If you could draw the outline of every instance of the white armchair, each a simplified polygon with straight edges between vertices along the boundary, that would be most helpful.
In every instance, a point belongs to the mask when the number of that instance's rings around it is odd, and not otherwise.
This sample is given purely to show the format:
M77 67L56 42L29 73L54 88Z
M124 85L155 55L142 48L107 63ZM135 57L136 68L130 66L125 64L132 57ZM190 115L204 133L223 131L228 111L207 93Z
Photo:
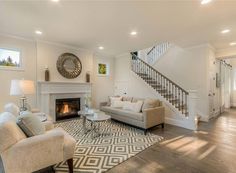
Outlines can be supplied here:
M64 129L58 128L46 128L48 131L44 134L31 137L27 138L25 135L17 125L16 122L16 117L9 112L5 112L0 114L0 152L3 168L6 173L11 173L15 172L20 173L28 173L36 171L46 167L51 166L58 163L63 161L67 161L70 173L74 172L73 171L73 156L76 143L75 139L63 130ZM51 122L46 122L49 124Z

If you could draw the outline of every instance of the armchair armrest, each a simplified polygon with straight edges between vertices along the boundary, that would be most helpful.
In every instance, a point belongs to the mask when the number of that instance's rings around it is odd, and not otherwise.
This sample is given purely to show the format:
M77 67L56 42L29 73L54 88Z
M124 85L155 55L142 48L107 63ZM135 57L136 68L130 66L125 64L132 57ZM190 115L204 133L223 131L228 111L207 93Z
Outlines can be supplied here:
M47 131L52 130L54 127L54 125L52 121L44 121L46 122L41 122L44 124L46 132Z
M52 131L54 130L47 132L46 134L34 136L29 138L26 138L18 142L8 149L1 154L5 170L6 173L9 172L17 172L21 173L26 172L32 172L52 165L60 162L63 161L63 152L64 140L64 136L63 132L57 131Z
M165 112L165 108L162 106L159 107L151 108L143 110L144 121L146 128L149 128L157 125L160 124L164 123Z

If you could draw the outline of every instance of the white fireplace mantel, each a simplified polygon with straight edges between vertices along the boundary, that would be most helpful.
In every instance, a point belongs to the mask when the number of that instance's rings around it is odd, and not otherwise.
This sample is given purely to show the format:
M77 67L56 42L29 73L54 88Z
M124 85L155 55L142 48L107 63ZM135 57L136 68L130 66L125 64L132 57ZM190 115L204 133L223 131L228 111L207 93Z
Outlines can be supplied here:
M52 117L53 121L55 121L55 105L56 99L73 98L80 98L81 100L81 107L84 103L84 97L88 95L91 96L92 88L92 84L90 83L70 82L50 82L38 81L37 90L37 102L39 109Z

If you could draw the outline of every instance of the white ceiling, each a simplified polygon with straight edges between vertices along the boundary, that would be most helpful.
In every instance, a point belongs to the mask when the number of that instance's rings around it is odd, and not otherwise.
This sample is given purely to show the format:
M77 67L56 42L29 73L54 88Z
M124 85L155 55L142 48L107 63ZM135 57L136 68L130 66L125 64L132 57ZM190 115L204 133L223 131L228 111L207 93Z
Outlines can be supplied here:
M153 2L149 1L141 1L137 2L131 1L76 1L62 0L57 3L47 0L21 1L0 1L0 33L11 34L31 39L33 38L94 50L109 55L115 55L133 50L137 50L152 46L156 43L166 41L173 42L180 46L184 47L207 43L211 44L217 49L221 49L229 47L229 42L236 41L236 1L216 0L209 4L202 6L199 0L171 0L167 1L165 0ZM225 28L230 28L231 32L223 36L220 31ZM43 36L35 36L34 30L39 29L43 32ZM128 34L135 29L138 33L137 37L132 37ZM106 48L102 51L97 49L100 44Z

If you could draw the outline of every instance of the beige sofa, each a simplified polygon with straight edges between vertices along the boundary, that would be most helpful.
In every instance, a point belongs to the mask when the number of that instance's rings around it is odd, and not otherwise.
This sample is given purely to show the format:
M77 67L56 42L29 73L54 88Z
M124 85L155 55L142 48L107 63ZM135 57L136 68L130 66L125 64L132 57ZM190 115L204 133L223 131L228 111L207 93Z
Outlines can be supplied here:
M47 167L54 165L63 161L67 161L69 168L69 172L72 173L73 171L73 156L76 143L75 139L60 128L53 128L53 125L48 122L45 123L47 132L44 134L35 136L27 138L21 129L17 126L16 121L16 116L9 112L4 112L0 114L0 153L1 159L0 168L0 172L9 173L30 173L41 169Z
M148 107L150 108L142 108L140 112L134 112L129 110L125 110L121 107L112 107L109 102L104 102L100 104L100 110L110 115L112 119L117 120L136 127L143 129L145 134L146 134L147 130L155 126L160 125L164 128L164 124L165 110L163 106L161 101L157 100L153 100L156 102L154 102L155 104L151 106ZM129 97L123 97L122 100L125 101L135 102L139 100L143 100L143 107L149 99L144 99Z

